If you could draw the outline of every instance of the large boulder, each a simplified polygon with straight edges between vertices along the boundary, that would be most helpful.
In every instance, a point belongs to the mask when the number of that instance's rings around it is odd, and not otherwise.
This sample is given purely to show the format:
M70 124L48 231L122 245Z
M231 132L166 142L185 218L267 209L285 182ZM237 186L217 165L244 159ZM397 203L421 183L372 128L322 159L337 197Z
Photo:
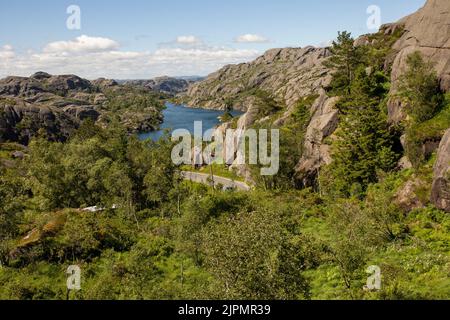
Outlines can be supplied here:
M48 79L52 77L51 75L45 72L39 71L41 72L37 72L30 77L31 78L37 80L41 80Z
M304 186L308 187L314 184L318 171L321 166L330 164L332 162L330 146L324 143L325 139L333 134L338 126L339 114L335 107L338 97L328 98L322 89L320 96L313 105L311 109L313 116L307 129L306 133L302 157L299 162L296 168L296 177Z
M394 202L405 212L410 212L415 209L423 208L427 201L425 201L417 194L422 190L426 188L426 183L417 177L413 177L413 178L407 181L397 192L394 198Z
M437 208L441 209L447 212L450 212L450 129L448 129L445 134L440 144L437 157L437 160L434 167L434 177L433 181L432 190L431 200Z
M436 72L439 78L441 89L444 91L450 91L450 0L428 0L423 8L422 8L415 13L402 19L395 24L389 25L391 30L394 27L403 27L405 32L401 38L394 44L393 49L398 52L394 61L392 68L392 82L393 84L391 93L393 96L398 88L398 81L406 69L406 62L408 55L418 50L425 58L434 63ZM405 115L402 104L396 99L392 98L388 105L389 117L392 122L398 122L404 119Z

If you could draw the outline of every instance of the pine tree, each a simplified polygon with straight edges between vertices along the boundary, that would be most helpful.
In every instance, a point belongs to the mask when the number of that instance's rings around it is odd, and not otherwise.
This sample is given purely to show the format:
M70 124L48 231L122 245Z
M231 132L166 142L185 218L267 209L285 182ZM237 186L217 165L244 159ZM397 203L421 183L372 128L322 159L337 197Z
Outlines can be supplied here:
M397 156L392 150L393 140L387 124L385 115L381 110L383 98L386 92L381 90L383 82L388 80L379 73L367 74L366 69L362 67L357 70L354 81L351 85L351 95L343 97L339 107L342 111L340 128L337 133L338 138L335 144L334 161L332 165L332 171L334 179L334 185L339 193L346 195L360 193L366 189L369 184L377 181L377 170L390 170L396 162Z
M362 46L354 46L354 40L349 32L344 31L338 33L338 37L336 41L333 41L332 47L330 49L332 56L325 62L325 66L334 70L332 83L331 84L332 93L339 95L346 93L346 94L350 94L351 84L355 76L356 69L361 65L364 59L364 55L366 48Z

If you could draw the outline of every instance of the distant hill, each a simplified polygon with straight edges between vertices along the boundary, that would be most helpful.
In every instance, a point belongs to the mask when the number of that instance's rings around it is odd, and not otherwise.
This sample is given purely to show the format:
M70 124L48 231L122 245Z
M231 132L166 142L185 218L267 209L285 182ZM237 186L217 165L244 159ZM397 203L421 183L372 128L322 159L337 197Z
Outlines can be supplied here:
M120 84L138 86L144 87L153 91L162 93L170 95L176 95L183 92L187 91L188 87L195 82L200 81L205 78L197 76L173 77L163 76L147 80L143 79L138 79L116 80Z
M53 75L43 72L39 72L29 77L18 77L12 76L0 80L0 141L15 141L25 144L40 130L44 130L50 140L59 141L65 141L83 120L90 119L105 126L116 113L123 125L131 132L150 131L156 129L162 121L161 111L163 107L160 95L148 88L137 86L131 84L121 85L114 80L100 79L89 81L74 75Z

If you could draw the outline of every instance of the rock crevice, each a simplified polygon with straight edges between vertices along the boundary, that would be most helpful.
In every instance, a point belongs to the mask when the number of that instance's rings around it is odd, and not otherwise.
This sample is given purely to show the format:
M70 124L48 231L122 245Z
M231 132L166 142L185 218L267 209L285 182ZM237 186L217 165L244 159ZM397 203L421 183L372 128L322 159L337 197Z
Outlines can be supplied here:
M445 134L440 144L438 151L437 159L434 168L434 173L432 189L432 193L431 200L436 207L450 213L450 129L448 129Z

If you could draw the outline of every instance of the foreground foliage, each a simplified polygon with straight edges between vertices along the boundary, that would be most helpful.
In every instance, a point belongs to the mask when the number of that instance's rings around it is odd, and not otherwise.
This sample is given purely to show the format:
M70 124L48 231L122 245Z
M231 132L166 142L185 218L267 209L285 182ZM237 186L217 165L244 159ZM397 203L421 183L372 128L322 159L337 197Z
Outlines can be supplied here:
M69 293L69 299L177 299L181 298L286 299L323 299L361 298L372 299L448 298L450 261L449 216L429 206L406 215L391 201L395 191L411 172L387 175L382 181L369 186L365 200L354 198L338 200L309 191L284 191L218 192L203 186L180 181L166 151L170 145L163 141L158 143L142 142L117 132L86 126L67 144L50 143L40 139L35 140L30 147L28 156L13 168L2 170L1 197L1 237L0 299L63 299L67 297L65 271L69 265L80 265L82 272L82 291ZM383 289L377 293L363 290L367 275L364 269L373 264L380 265L383 273ZM104 209L97 212L79 210L86 205L96 205Z

